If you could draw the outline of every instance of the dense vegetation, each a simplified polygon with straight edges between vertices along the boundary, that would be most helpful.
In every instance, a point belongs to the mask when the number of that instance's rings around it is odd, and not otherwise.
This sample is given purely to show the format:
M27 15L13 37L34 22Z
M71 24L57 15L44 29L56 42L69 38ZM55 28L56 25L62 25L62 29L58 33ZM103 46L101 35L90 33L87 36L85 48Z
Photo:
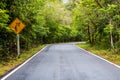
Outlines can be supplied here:
M120 52L120 1L118 0L72 0L70 4L68 5L68 9L71 10L72 10L73 14L73 19L72 23L73 22L72 26L74 26L78 28L85 36L89 41L89 42L91 45L95 45L100 46L104 48L109 49L117 53Z
M92 45L97 45L111 50L115 52L120 52L120 24L120 1L118 0L69 0L69 3L63 3L64 0L1 0L0 3L0 60L9 60L9 58L17 55L16 52L16 34L9 28L9 24L17 17L18 18L23 22L24 22L26 26L20 34L20 39L21 51L28 50L38 45L38 44L49 43L67 42L74 41L80 41L84 40L89 42Z
M70 41L77 41L81 40L80 35L78 30L73 27L70 26L71 22L71 13L70 11L66 9L65 5L59 0L1 0L0 3L0 60L10 61L9 60L9 59L14 57L17 56L16 45L16 39L17 41L16 34L9 28L9 24L16 18L19 18L26 26L20 34L20 39L21 51L29 50L30 49L40 44L47 43L67 42Z

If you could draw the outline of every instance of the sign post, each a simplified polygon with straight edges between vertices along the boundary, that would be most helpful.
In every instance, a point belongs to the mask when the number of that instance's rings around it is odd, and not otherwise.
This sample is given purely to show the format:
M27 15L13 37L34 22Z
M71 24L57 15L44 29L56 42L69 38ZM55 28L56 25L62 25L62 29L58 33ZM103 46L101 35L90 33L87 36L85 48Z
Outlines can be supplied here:
M14 31L17 36L17 53L19 58L20 52L20 43L19 34L25 26L24 22L23 24L22 22L23 21L21 21L17 18L9 25L12 30Z
M18 57L20 54L20 45L19 34L17 34L17 49Z

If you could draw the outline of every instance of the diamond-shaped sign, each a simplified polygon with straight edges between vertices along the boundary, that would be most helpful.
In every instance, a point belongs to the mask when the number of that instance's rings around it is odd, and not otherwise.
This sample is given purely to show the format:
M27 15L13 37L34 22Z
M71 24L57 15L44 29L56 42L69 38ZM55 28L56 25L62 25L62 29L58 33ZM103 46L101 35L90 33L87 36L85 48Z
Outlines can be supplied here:
M12 30L17 34L18 34L22 31L25 26L24 22L23 24L22 22L23 21L21 21L17 18L9 25Z

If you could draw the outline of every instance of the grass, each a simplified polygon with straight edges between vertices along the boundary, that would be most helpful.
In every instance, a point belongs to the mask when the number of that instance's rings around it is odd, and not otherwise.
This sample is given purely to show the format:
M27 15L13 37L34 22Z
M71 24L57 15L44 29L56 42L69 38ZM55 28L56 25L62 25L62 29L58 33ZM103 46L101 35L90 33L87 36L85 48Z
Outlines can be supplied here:
M20 56L20 58L13 59L9 60L11 61L5 62L0 63L0 76L1 76L5 74L14 68L22 63L26 60L37 52L44 47L45 47L45 45L41 45L35 48L32 48L31 50L23 52Z
M86 43L84 44L80 44L76 45L78 46L85 49L86 50L91 52L106 59L118 65L120 65L120 54L119 54L114 53L108 49L105 49L99 46L91 46L90 44Z

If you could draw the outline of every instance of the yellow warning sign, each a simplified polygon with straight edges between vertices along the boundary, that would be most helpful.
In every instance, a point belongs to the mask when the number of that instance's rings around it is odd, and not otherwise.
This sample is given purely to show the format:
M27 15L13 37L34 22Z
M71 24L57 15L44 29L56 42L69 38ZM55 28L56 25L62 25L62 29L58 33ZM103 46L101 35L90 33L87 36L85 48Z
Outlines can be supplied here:
M22 22L23 21L21 21L17 18L9 25L12 30L17 34L18 34L22 31L25 26L24 22L23 24Z

